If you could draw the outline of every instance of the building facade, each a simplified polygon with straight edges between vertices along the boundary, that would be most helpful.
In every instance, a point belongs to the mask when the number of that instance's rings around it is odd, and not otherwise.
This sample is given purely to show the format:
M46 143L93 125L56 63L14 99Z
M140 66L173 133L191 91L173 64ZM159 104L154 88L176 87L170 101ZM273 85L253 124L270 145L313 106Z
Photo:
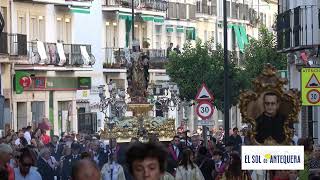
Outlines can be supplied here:
M287 54L288 65L289 87L295 89L301 90L301 69L304 67L319 67L319 55L320 33L320 2L316 0L309 1L287 0L279 0L279 13L277 17L277 34L278 50L283 53ZM316 106L303 106L300 114L299 123L295 125L298 137L313 137L319 144L319 120L319 108Z
M4 16L6 27L0 37L1 93L3 97L3 106L4 116L0 121L0 129L11 128L17 130L28 125L36 126L44 118L48 118L52 125L52 133L57 134L66 131L80 131L89 130L91 134L104 127L104 116L99 110L98 86L107 84L111 80L115 83L117 88L127 89L127 71L125 66L132 44L132 32L134 28L134 36L139 42L143 52L147 53L150 58L150 91L154 91L157 96L163 96L166 84L170 82L170 78L165 74L164 63L167 59L167 49L172 42L175 48L178 44L181 49L187 40L194 44L198 38L205 42L211 39L216 43L223 44L222 9L222 0L170 0L166 1L150 0L135 0L133 5L135 9L135 15L133 21L131 13L131 1L123 0L42 0L12 1L6 0L0 2L1 12ZM250 36L257 39L260 23L265 25L272 31L277 10L277 2L258 0L259 1L242 0L240 1L227 1L228 29L228 50L237 51L240 56ZM155 101L149 100L155 104L154 116L163 116L176 119L176 127L187 124L191 131L197 128L194 103L188 103L182 108L169 110L168 112L160 112ZM231 117L232 126L240 126L240 116L237 108L233 108ZM212 119L216 127L222 125L222 113L215 112Z

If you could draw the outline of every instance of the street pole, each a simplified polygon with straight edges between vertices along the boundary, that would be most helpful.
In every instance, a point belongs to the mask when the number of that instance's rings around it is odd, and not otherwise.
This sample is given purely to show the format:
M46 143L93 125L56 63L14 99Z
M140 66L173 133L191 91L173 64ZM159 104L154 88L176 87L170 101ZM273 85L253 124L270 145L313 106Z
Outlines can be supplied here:
M132 0L132 45L135 38L134 35L135 37L134 28L134 0Z
M203 137L205 147L209 147L206 145L208 145L207 134L207 128L204 124L202 127Z
M229 72L228 53L228 49L227 26L227 13L226 0L223 0L223 15L224 33L224 112L225 138L224 136L225 144L227 144L227 141L229 137L229 83Z

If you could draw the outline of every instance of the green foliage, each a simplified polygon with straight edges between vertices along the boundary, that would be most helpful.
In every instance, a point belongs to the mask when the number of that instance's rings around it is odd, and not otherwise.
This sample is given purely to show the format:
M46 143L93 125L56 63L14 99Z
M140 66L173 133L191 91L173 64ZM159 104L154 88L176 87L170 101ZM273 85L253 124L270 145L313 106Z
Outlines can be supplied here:
M215 101L214 104L219 110L223 110L224 90L224 59L222 46L218 45L214 51L213 45L213 41L209 41L203 44L199 39L196 43L195 47L192 47L190 43L186 43L183 49L183 54L178 54L174 53L170 54L169 62L167 63L166 68L168 74L173 82L177 83L180 93L181 98L185 98L188 100L194 99L196 95L198 89L204 81L215 97ZM239 93L241 89L245 88L246 83L246 79L241 76L242 70L236 66L237 60L233 54L230 54L229 61L230 59L229 73L230 71L230 88L231 96L230 101L232 105L236 105L238 100Z
M265 27L261 27L259 30L259 38L257 39L250 39L249 47L248 45L245 50L244 63L244 67L246 70L246 75L248 78L249 82L256 77L261 73L264 67L264 65L268 63L271 64L279 70L286 70L287 68L287 63L285 55L277 52L276 47L276 43L274 34L266 29Z

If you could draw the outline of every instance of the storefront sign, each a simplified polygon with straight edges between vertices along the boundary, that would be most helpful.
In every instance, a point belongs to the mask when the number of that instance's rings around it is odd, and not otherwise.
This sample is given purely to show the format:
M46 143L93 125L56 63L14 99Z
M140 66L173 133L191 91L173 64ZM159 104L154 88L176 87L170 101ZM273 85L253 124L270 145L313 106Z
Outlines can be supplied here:
M16 94L22 94L22 92L23 92L25 88L30 87L32 81L30 77L31 74L27 72L21 71L17 71L15 75L15 82L14 82Z
M78 89L90 89L91 87L91 78L89 77L78 77Z
M90 95L90 90L77 90L76 95L76 99L79 100L88 100Z

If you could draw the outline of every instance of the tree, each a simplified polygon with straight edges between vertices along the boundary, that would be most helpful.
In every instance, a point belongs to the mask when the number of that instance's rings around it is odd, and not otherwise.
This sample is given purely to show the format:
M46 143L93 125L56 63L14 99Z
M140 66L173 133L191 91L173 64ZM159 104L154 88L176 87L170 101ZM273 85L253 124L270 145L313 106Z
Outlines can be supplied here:
M180 97L189 100L191 100L195 98L197 91L203 82L207 85L210 91L214 93L215 99L214 105L220 110L223 111L224 91L224 59L222 46L218 45L215 51L211 40L203 44L199 39L196 43L195 47L192 47L190 43L186 43L181 54L171 53L169 59L169 61L166 65L167 72L173 82L177 83L180 91ZM242 77L243 71L239 68L236 65L237 60L231 52L229 57L230 67L230 91L231 95L230 102L233 106L237 104L240 90L246 87L246 79Z
M275 35L271 32L265 27L261 27L259 30L259 38L257 39L250 39L250 41L249 45L245 48L244 59L244 67L246 70L246 75L248 78L249 82L259 75L263 70L265 64L269 63L279 70L286 70L287 68L287 64L286 57L285 55L278 52L277 53ZM249 83L250 87L251 83Z

